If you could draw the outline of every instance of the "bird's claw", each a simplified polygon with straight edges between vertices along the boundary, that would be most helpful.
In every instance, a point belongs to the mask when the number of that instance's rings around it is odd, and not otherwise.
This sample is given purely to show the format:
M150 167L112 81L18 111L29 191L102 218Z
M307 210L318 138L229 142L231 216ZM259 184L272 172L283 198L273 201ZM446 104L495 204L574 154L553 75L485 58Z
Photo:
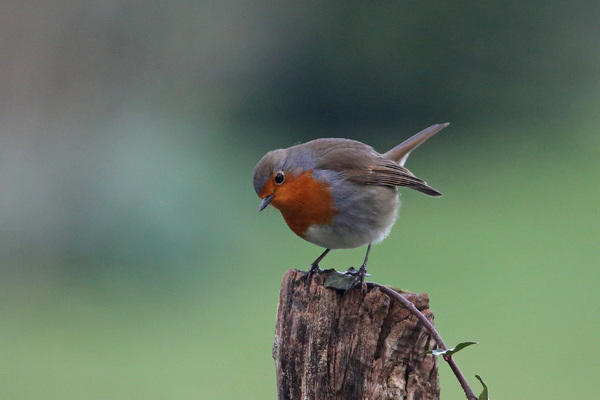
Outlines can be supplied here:
M345 274L354 278L356 283L352 286L358 286L363 284L366 276L371 276L371 275L367 273L366 267L367 266L363 265L357 270L353 267L348 268L348 269L345 273Z
M308 271L303 274L301 278L306 280L306 284L307 290L311 283L313 276L318 277L323 270L320 269L317 263L313 263Z

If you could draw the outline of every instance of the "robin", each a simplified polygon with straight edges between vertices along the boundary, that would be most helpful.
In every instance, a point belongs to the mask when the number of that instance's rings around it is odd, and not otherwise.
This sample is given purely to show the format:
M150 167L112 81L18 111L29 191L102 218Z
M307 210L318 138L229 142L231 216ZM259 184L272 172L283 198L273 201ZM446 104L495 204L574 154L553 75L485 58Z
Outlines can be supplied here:
M320 273L319 264L332 249L342 249L368 246L363 264L355 275L361 284L364 280L371 244L382 241L389 233L396 219L400 203L397 187L405 186L434 197L443 195L404 167L409 152L450 124L445 123L430 126L383 154L376 152L372 147L355 140L339 138L326 138L314 140L287 148L270 151L256 165L253 177L253 185L261 201L259 211L271 205L279 210L290 229L300 237L326 249L312 264L307 274L309 282L313 274Z

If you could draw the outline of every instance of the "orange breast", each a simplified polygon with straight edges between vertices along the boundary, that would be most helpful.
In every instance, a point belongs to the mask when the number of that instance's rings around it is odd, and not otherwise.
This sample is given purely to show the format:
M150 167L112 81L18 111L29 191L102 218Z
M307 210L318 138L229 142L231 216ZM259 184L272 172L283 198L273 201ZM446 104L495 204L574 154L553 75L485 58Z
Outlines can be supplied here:
M326 224L331 222L333 217L339 212L335 209L334 200L329 186L326 182L313 179L312 171L308 171L295 176L286 176L286 180L284 184L278 187L271 204L279 210L288 225L293 232L302 237L311 225L318 224Z

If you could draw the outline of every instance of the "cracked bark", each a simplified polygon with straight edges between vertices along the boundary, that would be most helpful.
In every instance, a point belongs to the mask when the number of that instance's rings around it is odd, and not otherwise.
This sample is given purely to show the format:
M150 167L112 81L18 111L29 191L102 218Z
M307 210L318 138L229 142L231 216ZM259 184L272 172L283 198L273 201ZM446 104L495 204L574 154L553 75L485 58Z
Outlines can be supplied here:
M412 314L375 287L365 292L356 288L343 293L334 289L328 289L313 280L307 290L300 270L288 270L283 279L278 306L273 351L276 367L279 400L361 399L377 400L390 399L420 400L439 399L438 365L436 357L423 352L436 346L428 333ZM429 298L427 294L404 293L405 296L432 321L434 313L428 309Z

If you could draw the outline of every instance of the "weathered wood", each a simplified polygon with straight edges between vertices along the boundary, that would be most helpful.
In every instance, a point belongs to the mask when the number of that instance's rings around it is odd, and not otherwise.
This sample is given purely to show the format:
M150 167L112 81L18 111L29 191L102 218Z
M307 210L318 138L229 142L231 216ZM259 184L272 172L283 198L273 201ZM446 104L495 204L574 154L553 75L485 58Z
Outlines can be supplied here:
M345 292L326 288L313 279L307 291L301 271L288 270L283 278L278 305L273 353L276 367L279 400L333 400L337 399L400 400L439 399L438 366L436 356L422 354L435 345L428 333L412 314L376 288L365 291L357 287ZM429 299L427 294L403 293L428 319L433 320L433 313L428 308Z

